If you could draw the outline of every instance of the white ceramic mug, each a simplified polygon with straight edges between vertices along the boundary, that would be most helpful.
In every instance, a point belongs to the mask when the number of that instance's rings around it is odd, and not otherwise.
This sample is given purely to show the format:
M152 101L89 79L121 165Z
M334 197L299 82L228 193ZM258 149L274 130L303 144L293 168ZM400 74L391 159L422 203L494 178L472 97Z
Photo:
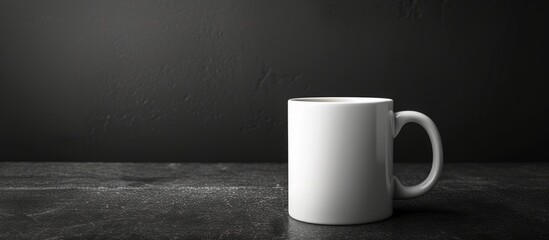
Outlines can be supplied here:
M442 153L442 145L439 133L433 121L424 114L413 111L405 111L393 113L393 100L384 98L342 97L315 97L311 98L297 98L288 100L288 147L289 157L288 161L289 181L288 203L289 215L297 220L319 224L356 224L378 221L392 216L392 199L406 199L418 197L426 193L435 185L441 174L443 160ZM419 123L426 130L432 143L433 161L431 170L427 178L416 186L404 186L393 174L393 141L404 124L409 122Z

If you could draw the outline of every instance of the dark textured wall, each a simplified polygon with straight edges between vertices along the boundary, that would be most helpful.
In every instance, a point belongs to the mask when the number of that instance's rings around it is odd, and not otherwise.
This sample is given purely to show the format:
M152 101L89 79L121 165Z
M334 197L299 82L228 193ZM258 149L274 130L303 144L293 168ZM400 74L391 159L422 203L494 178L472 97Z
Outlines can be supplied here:
M367 1L126 1L0 1L0 159L4 161L248 161L286 161L286 100L291 97L308 96L378 96L394 98L396 110L416 110L426 113L437 123L443 139L446 161L533 161L545 159L549 130L546 121L548 103L543 82L548 79L545 68L547 21L543 8L534 1L383 0ZM396 161L429 161L430 151L427 136L419 126L405 127L395 144Z

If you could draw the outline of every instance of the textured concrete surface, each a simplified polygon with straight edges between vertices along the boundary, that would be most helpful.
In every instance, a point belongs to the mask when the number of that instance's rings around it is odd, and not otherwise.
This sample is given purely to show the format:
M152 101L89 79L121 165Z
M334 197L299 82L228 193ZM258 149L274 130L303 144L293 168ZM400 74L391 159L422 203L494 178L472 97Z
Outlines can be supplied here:
M419 110L433 118L441 131L449 161L460 161L472 157L484 161L544 160L549 128L540 114L549 104L545 91L547 44L547 13L540 1L416 0L313 1L233 0L161 0L68 1L64 0L7 0L0 2L0 147L3 161L186 161L286 161L286 99L298 96L380 96L394 98L396 110ZM402 132L396 151L403 161L428 160L430 152L426 136L419 127L411 127Z
M549 164L535 163L507 164L447 164L442 178L433 191L422 197L412 200L395 201L393 216L385 221L362 225L346 226L322 226L293 221L287 214L287 164L199 164L75 163L20 163L0 162L0 239L70 239L75 238L98 239L164 239L168 238L277 239L372 239L547 239L549 235L549 187L546 182L549 177ZM427 173L429 166L422 164L396 164L395 173L408 184L419 182Z

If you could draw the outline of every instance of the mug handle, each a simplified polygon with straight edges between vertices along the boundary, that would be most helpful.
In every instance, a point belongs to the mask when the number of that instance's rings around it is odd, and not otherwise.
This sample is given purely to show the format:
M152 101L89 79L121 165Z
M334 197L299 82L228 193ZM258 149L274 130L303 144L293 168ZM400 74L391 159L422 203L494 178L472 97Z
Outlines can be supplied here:
M394 199L409 199L418 197L424 194L434 187L434 186L440 177L442 171L443 161L443 152L441 139L437 128L433 121L427 116L419 112L413 111L403 111L395 113L395 132L394 137L396 137L404 125L409 122L415 122L422 126L427 132L431 142L433 160L431 169L429 175L424 181L417 185L411 186L404 186L397 177L393 175L394 181Z

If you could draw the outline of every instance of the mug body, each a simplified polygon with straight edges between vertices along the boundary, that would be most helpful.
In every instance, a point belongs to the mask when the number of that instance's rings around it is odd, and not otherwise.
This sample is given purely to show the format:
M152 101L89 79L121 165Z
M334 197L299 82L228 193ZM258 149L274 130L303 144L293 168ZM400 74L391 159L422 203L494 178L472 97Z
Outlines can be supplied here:
M383 98L349 98L328 97L324 98L297 98L288 100L288 169L289 173L288 204L289 215L297 220L319 224L356 224L377 221L387 218L392 214L393 184L393 161L392 157L394 129L393 100Z

